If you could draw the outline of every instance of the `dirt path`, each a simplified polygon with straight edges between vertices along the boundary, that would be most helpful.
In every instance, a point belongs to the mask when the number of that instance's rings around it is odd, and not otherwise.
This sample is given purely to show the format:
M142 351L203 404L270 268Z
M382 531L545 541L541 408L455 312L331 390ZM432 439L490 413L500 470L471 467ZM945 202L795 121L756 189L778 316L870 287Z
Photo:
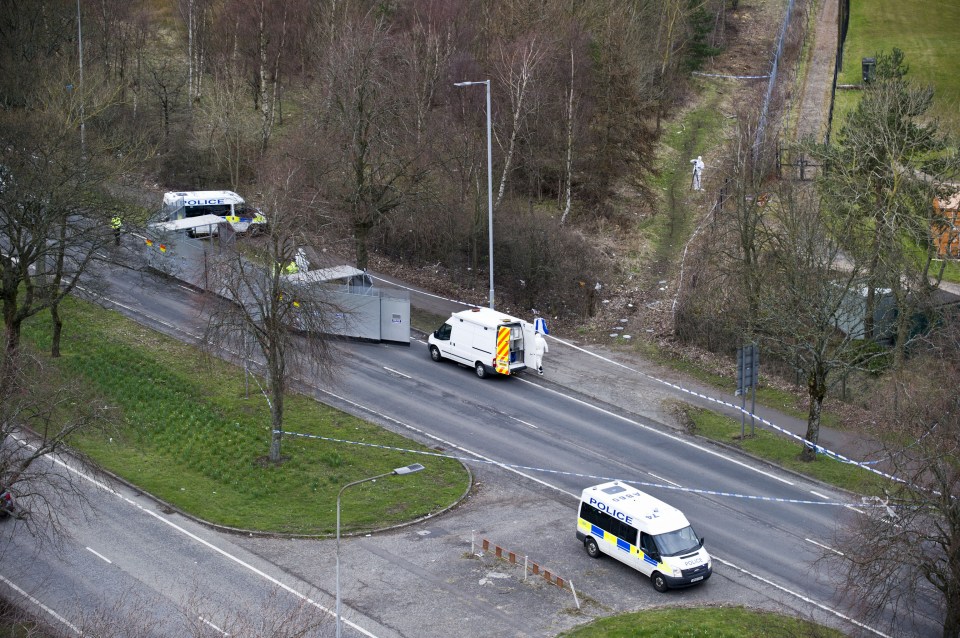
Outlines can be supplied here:
M834 0L820 0L816 15L811 46L812 50L801 93L798 123L796 133L797 140L812 137L819 142L824 141L827 131L833 73L837 53L838 23L838 3Z

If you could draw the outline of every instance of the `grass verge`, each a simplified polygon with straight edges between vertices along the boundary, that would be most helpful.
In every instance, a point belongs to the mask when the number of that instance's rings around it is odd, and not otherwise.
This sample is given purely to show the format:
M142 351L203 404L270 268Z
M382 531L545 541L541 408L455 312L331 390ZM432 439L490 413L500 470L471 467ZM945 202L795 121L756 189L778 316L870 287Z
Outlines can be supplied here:
M455 502L469 487L469 474L458 461L396 451L286 436L283 441L283 461L276 465L265 462L271 434L269 407L252 379L247 397L243 370L203 356L197 349L145 328L115 313L77 300L68 300L63 309L66 316L61 358L51 362L90 390L90 399L116 407L110 426L75 437L70 443L105 468L179 508L212 523L276 533L331 534L335 529L337 491L346 483L420 461L428 468L420 473L363 484L343 493L341 526L346 531L395 525L442 509ZM285 399L285 430L392 447L428 450L410 440L299 394ZM43 352L50 342L46 317L29 322L23 331L27 344Z
M881 494L885 482L882 478L853 465L847 464L822 455L812 462L804 462L799 459L800 445L774 433L756 427L751 437L749 419L745 428L746 436L741 439L741 421L704 409L685 406L685 411L694 433L740 449L759 458L772 462L779 466L859 494Z
M559 635L563 638L692 638L699 637L722 638L762 638L772 636L804 636L822 638L841 638L844 633L803 620L771 613L751 610L740 607L707 608L656 609L600 619Z

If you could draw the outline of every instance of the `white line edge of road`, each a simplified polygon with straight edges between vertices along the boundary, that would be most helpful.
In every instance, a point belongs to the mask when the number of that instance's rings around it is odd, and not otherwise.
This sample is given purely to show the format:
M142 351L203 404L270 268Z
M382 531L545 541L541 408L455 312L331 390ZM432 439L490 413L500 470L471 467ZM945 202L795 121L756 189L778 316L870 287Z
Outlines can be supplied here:
M335 611L328 608L315 601L311 598L210 542L200 537L192 532L133 501L107 485L88 475L56 457L50 457L50 460L101 489L114 495L123 501L193 540L217 553L314 607L331 616L335 616ZM348 619L342 618L341 622L370 638L378 637ZM31 447L27 442L21 440L22 444ZM50 613L60 619L51 609Z
M52 617L70 629L76 634L82 636L83 634L80 630L66 619L34 597L5 577L0 574L0 580L19 594L23 596L38 607L44 612Z

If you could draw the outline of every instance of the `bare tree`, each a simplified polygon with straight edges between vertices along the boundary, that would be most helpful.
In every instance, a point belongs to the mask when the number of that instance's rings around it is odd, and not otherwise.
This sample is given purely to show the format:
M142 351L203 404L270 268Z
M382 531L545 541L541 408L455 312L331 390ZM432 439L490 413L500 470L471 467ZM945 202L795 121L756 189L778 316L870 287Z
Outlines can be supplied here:
M840 247L849 231L849 226L834 223L822 210L810 189L797 190L784 183L778 193L767 203L766 239L762 241L767 247L762 258L765 275L757 296L756 337L766 351L795 368L806 379L808 396L807 432L801 458L809 462L816 458L823 402L830 386L853 368L868 364L872 351L863 347L863 316L857 302L863 279L862 269L856 261L841 263Z
M501 47L498 68L498 73L501 85L507 88L510 111L510 128L504 151L503 165L494 205L495 209L502 202L518 141L523 132L526 118L531 108L533 86L537 69L545 53L543 45L537 41L536 35L509 48Z
M318 185L328 201L341 208L354 239L357 268L367 268L370 235L387 217L417 196L417 187L426 174L416 142L415 119L409 103L409 87L402 86L396 49L385 24L368 17L354 23L343 31L328 55L324 82L316 102L320 107L317 135L325 139L328 152L316 161L324 165L323 178ZM305 151L303 155L316 155Z
M28 318L48 309L53 309L55 323L59 325L56 307L61 299L75 287L81 276L88 272L98 253L109 241L109 209L103 206L105 199L99 189L116 168L101 160L100 152L109 150L99 144L88 146L89 153L83 156L69 120L65 122L57 113L11 113L0 117L0 134L6 142L0 150L0 166L3 174L0 186L0 301L3 307L5 335L4 352L12 355L19 347L21 324ZM55 340L53 350L55 355L59 345Z
M105 428L109 423L109 408L90 394L89 388L60 374L59 370L37 357L17 352L7 363L8 377L0 395L0 478L0 489L9 489L14 496L16 521L39 540L57 542L63 535L62 514L86 503L80 479L54 464L51 459L66 448L71 438L82 432ZM82 464L82 458L74 454L72 463ZM13 533L9 526L4 533Z
M170 120L179 107L181 93L187 81L187 77L183 73L179 66L168 58L157 60L146 59L146 67L149 75L148 81L154 97L161 108L164 138L170 140Z
M258 125L256 113L248 107L243 95L244 86L241 80L233 73L227 72L216 77L209 94L209 99L202 104L195 121L195 130L201 145L210 149L219 168L229 175L231 189L239 190L242 176L249 174L253 160L257 155L257 132Z
M856 514L839 529L837 547L842 554L831 554L825 559L846 578L838 593L867 620L900 624L895 633L921 635L924 616L937 618L942 624L944 638L960 637L960 446L960 406L956 391L960 378L960 334L956 316L946 318L945 329L915 348L904 369L891 377L874 398L880 416L875 420L877 440L887 441L882 459L884 469L901 479L890 483L883 501L887 506L872 514Z
M226 249L214 262L211 275L216 287L234 303L217 304L210 315L206 333L207 342L216 346L235 348L246 353L248 342L254 345L262 363L267 386L261 390L270 407L272 435L268 458L272 463L280 462L284 412L284 398L294 375L306 372L323 374L334 365L329 336L332 324L343 311L331 302L328 290L320 285L314 285L290 274L296 261L298 250L311 247L306 232L313 202L299 200L294 180L297 172L287 166L270 188L264 199L270 221L268 232L243 250Z

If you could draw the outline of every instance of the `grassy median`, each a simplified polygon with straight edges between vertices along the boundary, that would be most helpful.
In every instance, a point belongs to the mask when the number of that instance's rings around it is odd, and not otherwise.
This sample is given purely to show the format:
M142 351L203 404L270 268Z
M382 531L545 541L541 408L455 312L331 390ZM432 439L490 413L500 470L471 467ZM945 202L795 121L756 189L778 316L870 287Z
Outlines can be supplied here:
M840 638L843 633L808 621L772 613L752 610L741 607L703 608L655 609L600 619L559 635L563 638L689 638L693 637L728 638L757 638L777 636L785 637Z
M70 443L110 471L192 515L217 524L267 532L313 535L334 533L337 490L346 483L420 461L428 469L413 475L386 478L345 491L342 503L342 530L353 531L396 525L440 510L457 501L469 487L469 474L458 461L383 449L285 436L279 465L265 462L270 440L270 407L253 380L247 397L243 369L202 356L198 349L146 328L114 312L76 300L67 300L61 359L51 361L69 376L78 378L89 391L89 399L114 407L110 426L75 437ZM291 394L285 401L285 430L394 447L429 450L411 440L300 395ZM49 346L49 321L43 315L26 324L23 334L28 345L42 352Z

